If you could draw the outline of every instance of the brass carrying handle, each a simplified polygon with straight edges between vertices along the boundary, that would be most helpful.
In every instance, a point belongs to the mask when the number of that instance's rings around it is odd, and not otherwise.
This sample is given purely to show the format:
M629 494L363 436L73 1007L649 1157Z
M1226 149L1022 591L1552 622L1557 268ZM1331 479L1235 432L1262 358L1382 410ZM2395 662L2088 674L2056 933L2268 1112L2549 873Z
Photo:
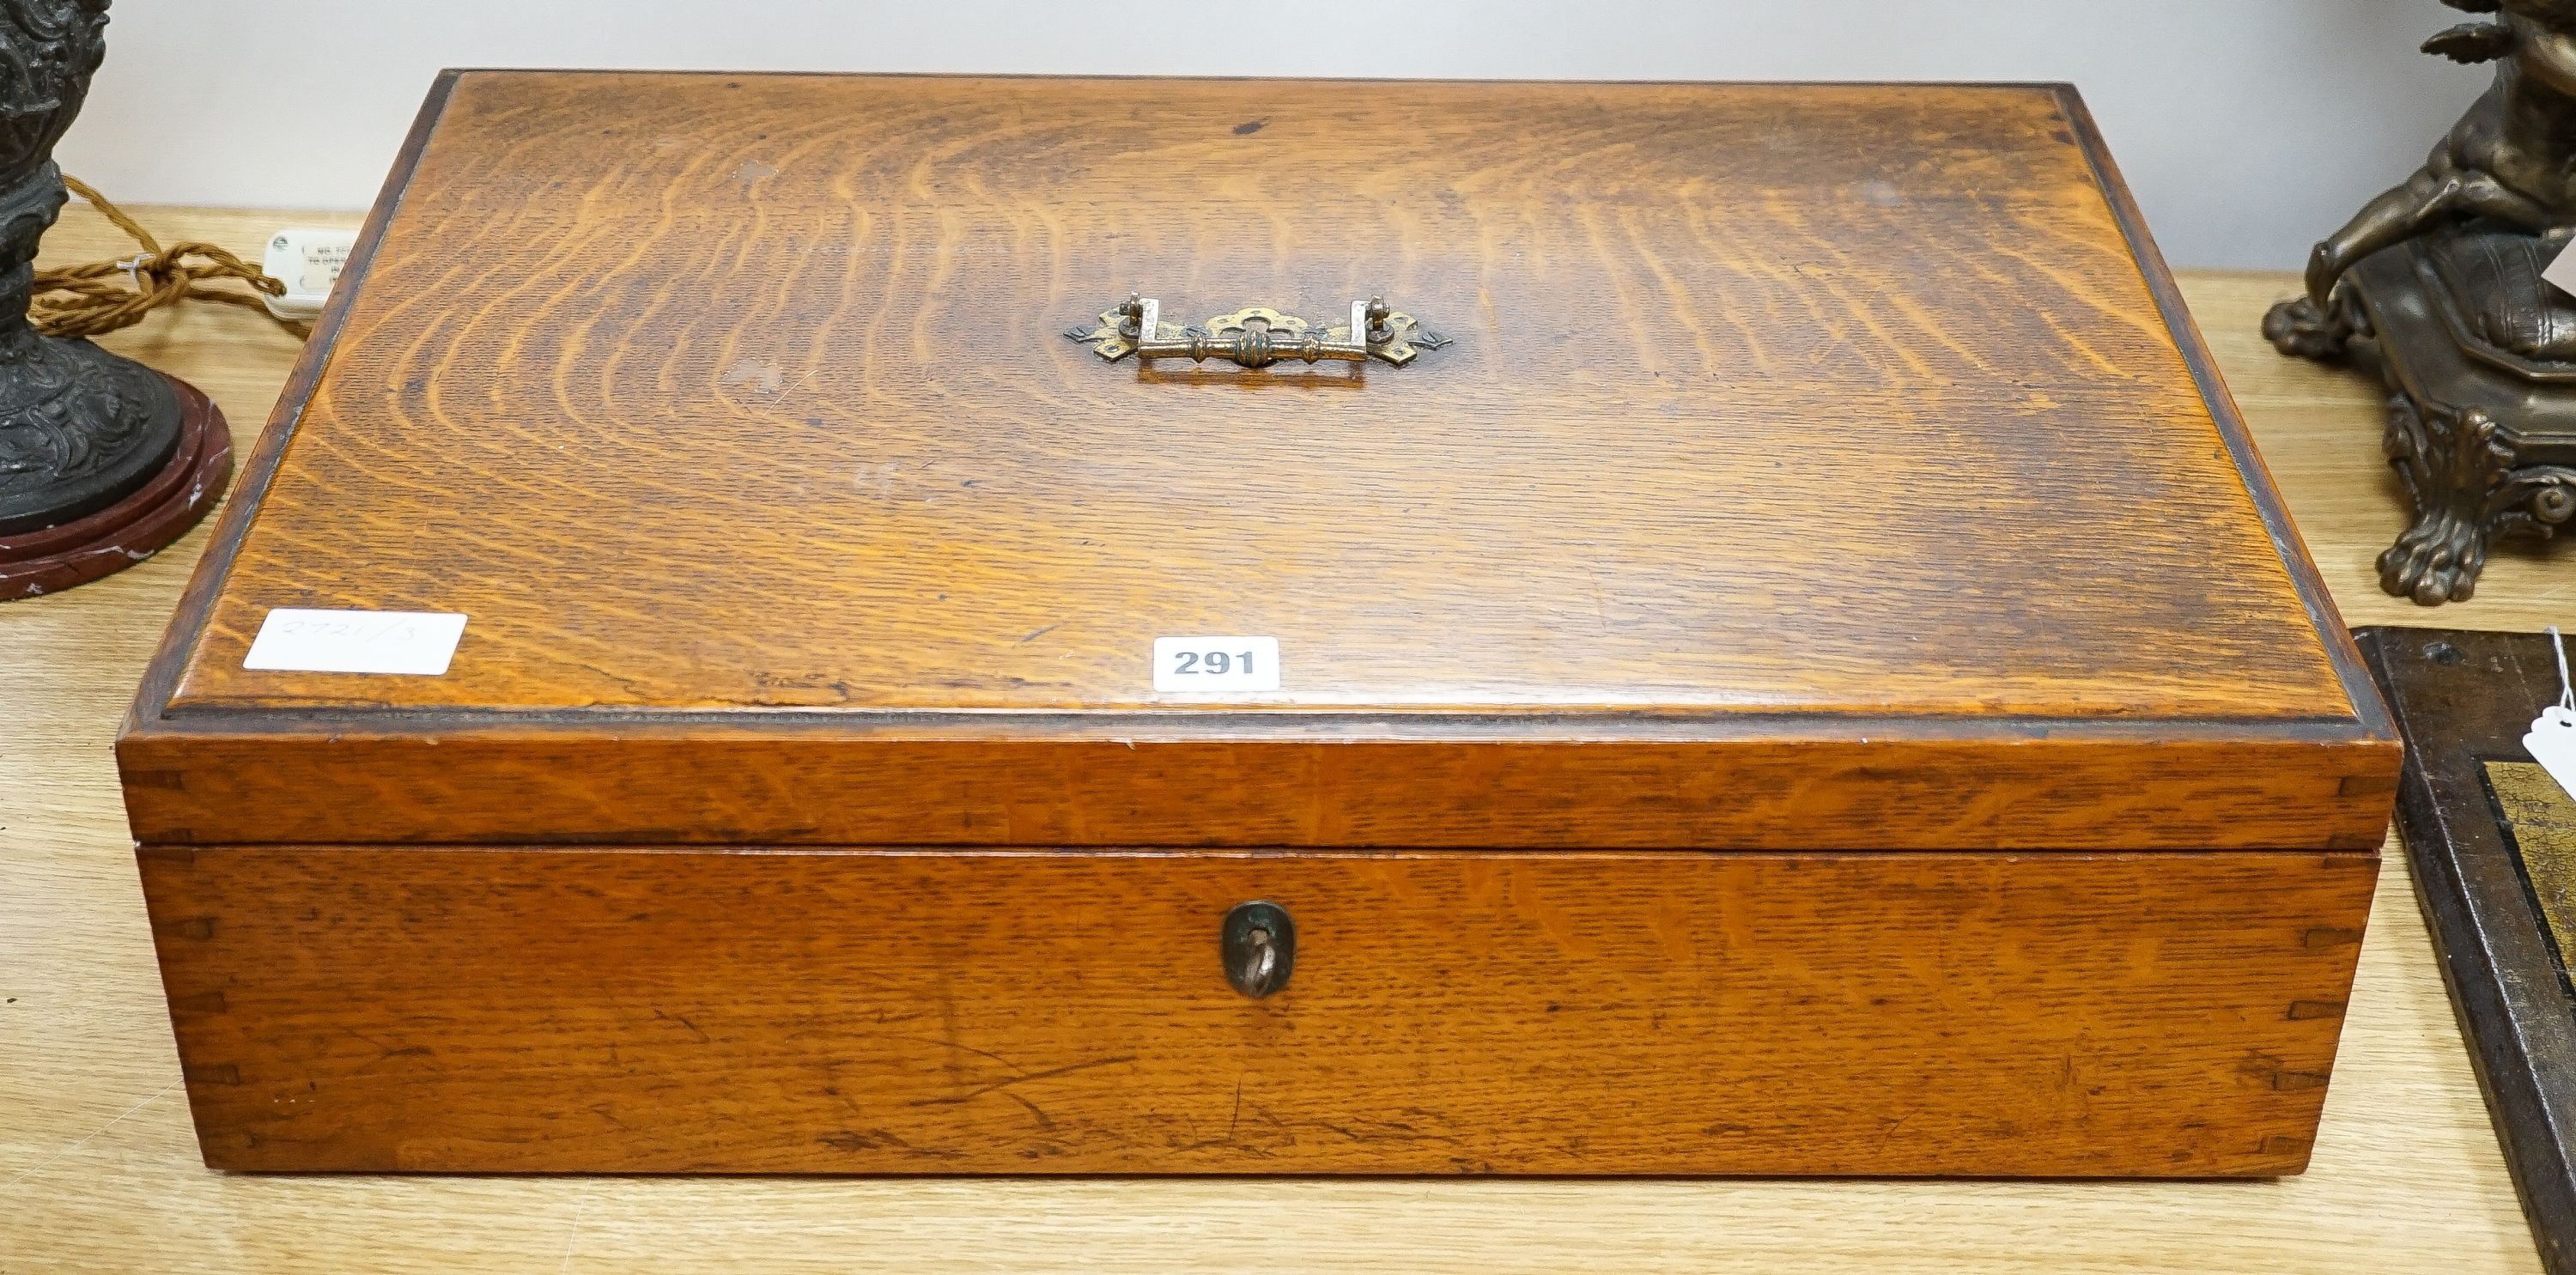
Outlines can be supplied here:
M1424 350L1442 348L1449 340L1422 327L1412 316L1394 311L1381 296L1351 303L1348 324L1338 325L1309 321L1264 307L1253 307L1212 318L1203 325L1190 327L1160 322L1159 301L1133 294L1123 303L1100 313L1098 326L1070 328L1064 335L1078 342L1093 343L1100 358L1113 363L1133 353L1143 359L1184 356L1198 362L1217 357L1253 370L1284 361L1364 363L1372 358L1401 368Z

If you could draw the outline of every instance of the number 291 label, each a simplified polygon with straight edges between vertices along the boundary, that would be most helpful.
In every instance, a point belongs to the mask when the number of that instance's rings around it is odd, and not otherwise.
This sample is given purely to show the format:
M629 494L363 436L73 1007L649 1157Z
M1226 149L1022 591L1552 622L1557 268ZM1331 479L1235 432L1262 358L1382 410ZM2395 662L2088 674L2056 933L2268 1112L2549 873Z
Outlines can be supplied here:
M1279 644L1275 637L1164 637L1155 639L1153 685L1158 693L1227 693L1277 691L1281 683Z

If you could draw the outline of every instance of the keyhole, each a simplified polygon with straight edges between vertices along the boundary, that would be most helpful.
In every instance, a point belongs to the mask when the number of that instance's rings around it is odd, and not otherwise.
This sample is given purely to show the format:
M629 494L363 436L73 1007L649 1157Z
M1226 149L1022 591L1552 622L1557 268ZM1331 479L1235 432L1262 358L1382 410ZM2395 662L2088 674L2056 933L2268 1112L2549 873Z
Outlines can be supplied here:
M1272 936L1266 928L1256 928L1251 930L1247 938L1252 957L1251 967L1247 972L1245 981L1257 985L1267 983L1276 960L1276 951L1272 944Z
M1227 914L1221 933L1221 956L1228 981L1242 994L1255 1000L1270 996L1285 986L1292 971L1295 939L1294 923L1283 908L1269 902L1257 901L1240 904Z

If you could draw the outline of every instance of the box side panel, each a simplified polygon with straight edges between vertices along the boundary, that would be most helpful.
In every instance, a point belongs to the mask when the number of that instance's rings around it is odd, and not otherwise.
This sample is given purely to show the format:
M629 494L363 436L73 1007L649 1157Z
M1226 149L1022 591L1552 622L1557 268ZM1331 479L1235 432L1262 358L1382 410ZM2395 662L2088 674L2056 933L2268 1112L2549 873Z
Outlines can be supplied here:
M247 1170L911 1173L1388 1173L2188 1176L2284 1174L2303 1169L2324 1096L2377 865L2375 854L1968 855L1278 854L212 847L145 849L142 869L193 1107L209 1164ZM1297 935L1285 988L1256 1001L1229 986L1218 940L1228 910L1254 899L1286 909Z

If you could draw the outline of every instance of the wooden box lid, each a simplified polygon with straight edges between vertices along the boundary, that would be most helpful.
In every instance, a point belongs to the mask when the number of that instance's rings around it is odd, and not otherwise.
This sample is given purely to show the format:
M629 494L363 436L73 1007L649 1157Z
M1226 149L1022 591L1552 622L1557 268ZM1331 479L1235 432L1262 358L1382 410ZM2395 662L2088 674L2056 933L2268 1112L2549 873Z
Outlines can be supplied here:
M1266 82L467 72L440 79L119 742L134 827L145 842L798 842L856 844L2040 848L2376 847L2399 760L2393 733L2078 98L2066 87ZM1402 368L1109 363L1065 334L1139 289L1186 322L1256 304L1311 317L1379 293L1452 341ZM287 607L463 613L463 640L439 677L250 671L243 660L269 609ZM1157 637L1275 636L1280 689L1211 700L1155 690Z

